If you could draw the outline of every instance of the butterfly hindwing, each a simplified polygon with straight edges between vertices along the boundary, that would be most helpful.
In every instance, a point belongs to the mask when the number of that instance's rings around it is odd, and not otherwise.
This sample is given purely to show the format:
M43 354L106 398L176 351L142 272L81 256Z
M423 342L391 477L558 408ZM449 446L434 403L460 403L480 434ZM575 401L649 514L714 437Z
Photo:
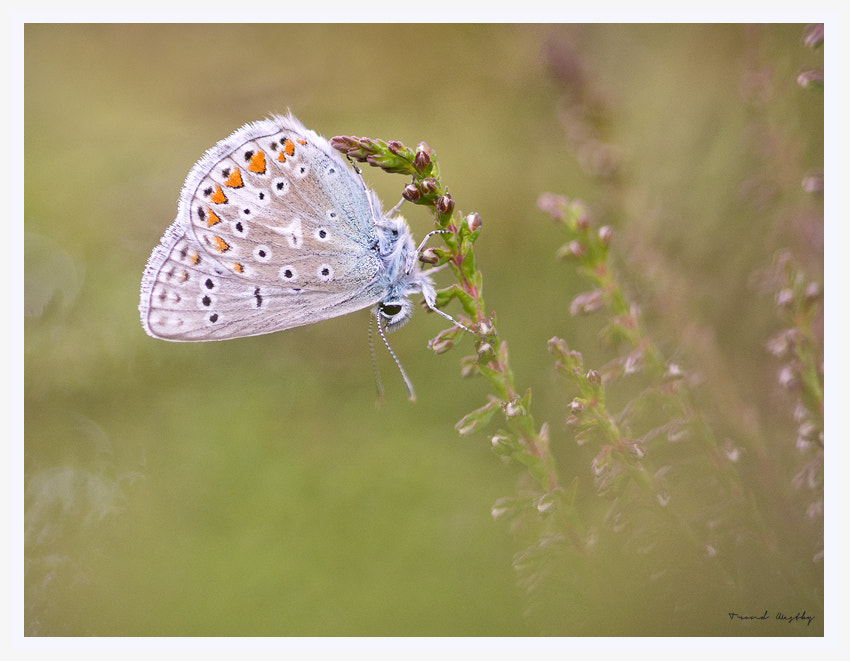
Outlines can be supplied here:
M145 329L154 337L182 341L216 340L260 334L307 324L368 307L380 300L386 287L382 279L372 207L364 187L340 156L321 138L290 117L277 117L245 126L207 152L189 174L181 196L177 218L151 256L143 278L140 308Z

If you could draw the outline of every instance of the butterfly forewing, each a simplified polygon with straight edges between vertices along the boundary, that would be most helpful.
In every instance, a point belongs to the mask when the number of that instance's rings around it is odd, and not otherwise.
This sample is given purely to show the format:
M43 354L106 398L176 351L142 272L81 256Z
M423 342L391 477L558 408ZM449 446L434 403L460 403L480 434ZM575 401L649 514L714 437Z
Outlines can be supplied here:
M277 117L245 126L207 152L189 174L181 196L178 215L149 260L142 283L141 313L144 327L152 336L179 341L213 340L261 334L298 326L368 307L381 300L386 287L381 278L373 213L365 189L339 155L321 138L290 117Z

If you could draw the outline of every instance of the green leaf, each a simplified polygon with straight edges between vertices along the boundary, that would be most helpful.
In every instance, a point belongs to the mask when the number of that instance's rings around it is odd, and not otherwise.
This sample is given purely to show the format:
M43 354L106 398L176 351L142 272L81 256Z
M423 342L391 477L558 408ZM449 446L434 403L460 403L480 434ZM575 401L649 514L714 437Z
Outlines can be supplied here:
M499 400L490 396L490 401L482 407L471 412L463 417L455 426L459 434L463 436L469 435L490 421L494 413L500 408L500 404Z

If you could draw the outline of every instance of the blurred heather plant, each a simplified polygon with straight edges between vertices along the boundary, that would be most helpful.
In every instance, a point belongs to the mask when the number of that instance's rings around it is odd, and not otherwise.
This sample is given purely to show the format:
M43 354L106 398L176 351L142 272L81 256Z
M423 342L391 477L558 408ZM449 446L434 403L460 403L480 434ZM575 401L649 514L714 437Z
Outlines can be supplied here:
M641 590L640 603L677 621L670 633L706 633L698 613L732 604L758 609L757 602L793 599L823 612L823 356L821 288L806 276L788 251L780 251L773 267L753 275L775 293L776 306L787 327L768 340L769 351L784 361L779 373L779 384L796 394L797 449L808 458L796 474L784 464L782 448L774 456L747 414L734 421L735 414L752 407L704 408L708 402L725 398L697 396L705 376L665 357L642 323L639 307L626 296L608 257L614 232L608 225L596 228L584 203L545 193L538 204L567 233L567 243L557 252L591 282L592 288L571 300L570 313L581 317L603 309L609 318L601 333L602 341L618 355L597 369L588 369L581 354L558 337L549 341L557 369L579 394L567 404L566 424L578 444L594 447L591 469L598 498L609 505L601 527L595 529L599 557L607 557L622 573L603 588L609 595L634 604ZM604 217L629 218L626 191L620 183L620 151L606 139L610 122L602 96L593 90L574 50L560 43L551 47L548 58L554 75L566 87L560 111L568 142L584 170L609 192L599 212ZM769 103L769 65L744 70L744 98L755 112L751 134L771 138L756 147L769 158L765 145L774 145L784 138L770 133L769 122L761 118L759 105ZM805 524L795 506L783 503L781 480L790 480L795 489L808 489ZM801 87L820 91L824 74L817 68L806 68L796 78ZM803 190L817 194L822 190L823 174L816 168L803 176ZM778 184L769 195L755 199L762 214L783 199ZM823 41L823 26L808 26L803 42L817 48ZM619 390L633 393L617 411L608 403ZM786 220L787 210L775 211L778 224ZM752 176L763 184L768 177L760 172ZM822 221L808 233L822 233ZM722 421L720 433L713 421Z
M764 608L810 608L822 615L822 534L797 555L786 547L801 533L817 536L818 530L801 526L776 489L783 468L765 450L741 409L718 409L700 392L711 388L701 371L688 367L677 349L676 360L666 355L613 264L614 223L628 217L621 175L624 154L607 135L613 120L602 96L594 91L575 51L559 43L546 54L554 76L566 89L559 111L570 148L586 172L603 186L605 202L594 213L582 202L551 194L542 194L537 205L563 229L567 241L556 254L590 282L590 289L573 297L569 309L575 317L605 314L601 342L613 356L601 365L587 365L581 352L557 336L548 341L556 369L573 393L565 400L564 428L588 463L564 466L558 431L547 423L537 424L531 412L531 390L518 388L510 367L507 344L497 331L496 316L484 306L482 273L475 266L474 245L483 227L478 213L462 214L441 180L435 152L424 142L412 150L397 142L339 135L330 143L349 158L412 178L402 194L407 201L429 207L445 246L426 248L419 259L434 266L448 265L458 283L438 292L438 306L457 298L466 314L458 320L475 334L475 354L461 359L462 376L482 375L493 389L484 405L463 417L455 427L464 437L483 430L499 415L498 430L488 433L494 453L524 468L517 494L498 500L492 516L509 522L521 549L513 556L518 582L526 598L524 615L535 632L558 635L739 635L742 631L728 628L727 612L760 614ZM789 253L782 253L763 281L776 286L776 304L787 326L766 342L770 352L784 361L779 382L796 395L797 446L808 460L788 481L813 493L806 511L810 520L822 516L823 414L822 301L818 284L806 278ZM449 352L465 329L456 326L439 333L428 345L437 353ZM798 76L799 84L816 90L822 86L823 74L808 68ZM805 176L803 188L817 193L823 186L817 170ZM807 29L804 43L818 47L824 34L817 26ZM612 223L596 222L597 217L615 219Z
M824 463L824 316L822 287L818 281L823 275L823 262L806 254L801 259L819 270L818 279L814 279L790 250L779 250L771 266L755 276L763 291L773 294L777 314L784 327L769 338L766 345L769 352L782 363L776 375L778 384L790 393L794 401L792 417L796 426L796 448L803 463L791 481L795 489L806 493L805 515L817 533L818 547L815 554L817 560L823 560ZM824 82L823 70L819 67L804 67L799 74L796 82L805 90L818 95L822 93ZM823 171L819 164L802 175L801 188L813 197L819 198L823 191ZM818 50L824 43L824 24L814 24L806 27L803 36L804 46Z
M777 378L779 384L793 394L796 400L793 415L797 428L796 448L807 461L792 481L796 489L807 488L814 496L807 508L807 516L818 521L823 518L824 387L821 288L817 282L807 281L805 275L788 250L778 253L771 273L775 285L775 301L778 314L786 326L767 341L767 350L782 362Z
M596 228L584 203L545 193L537 203L567 234L567 243L557 252L558 257L573 264L591 283L593 288L574 297L569 308L576 317L603 311L608 318L599 337L615 356L597 369L586 366L581 352L570 348L566 341L555 336L548 344L557 370L577 394L566 405L565 424L579 446L591 448L590 476L601 507L592 528L595 551L585 562L595 565L595 575L605 577L604 593L611 601L596 606L626 618L619 608L633 609L639 594L642 605L655 616L663 612L676 623L667 634L697 634L707 604L715 604L718 597L743 590L732 564L734 553L742 553L740 530L759 528L761 520L749 501L737 464L742 450L730 439L719 440L696 403L690 384L696 378L678 363L665 357L646 330L638 305L628 299L608 257L614 234L610 226ZM610 632L640 634L648 624L640 614L630 613L628 623ZM630 393L623 405L617 408L609 401L623 398L617 389ZM566 573L582 571L580 566L562 568Z

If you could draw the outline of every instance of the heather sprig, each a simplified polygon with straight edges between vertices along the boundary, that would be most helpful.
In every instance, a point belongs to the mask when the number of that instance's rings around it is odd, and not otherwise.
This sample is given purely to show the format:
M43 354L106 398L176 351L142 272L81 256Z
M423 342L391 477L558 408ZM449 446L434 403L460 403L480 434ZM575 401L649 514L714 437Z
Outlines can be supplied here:
M823 368L819 329L822 292L819 283L807 280L804 273L788 251L782 251L776 256L775 265L778 286L775 296L776 310L787 327L772 336L767 343L768 351L784 362L777 377L780 385L796 393L804 410L795 415L799 422L798 442L814 443L823 448L824 405Z
M796 449L806 459L791 482L797 490L805 488L814 496L805 509L808 519L819 519L823 516L824 454L824 377L822 331L822 290L819 284L808 279L789 251L782 251L777 254L769 279L774 283L774 297L777 313L786 326L769 338L766 344L768 351L782 362L776 378L780 386L790 392L796 400L793 416L797 429Z
M439 308L456 298L466 314L458 319L466 328L456 326L442 331L428 343L434 353L444 353L452 349L460 336L471 330L475 335L475 354L461 359L462 376L482 375L494 390L484 405L464 416L455 427L463 437L483 429L498 412L505 423L491 438L493 450L497 455L509 458L525 466L541 490L533 499L544 509L553 509L553 497L560 489L554 461L549 449L547 425L537 427L530 410L531 390L518 390L509 362L508 345L497 333L495 312L487 312L483 295L483 277L475 262L474 245L482 231L482 220L476 212L463 216L441 178L435 151L424 141L411 150L399 142L349 136L338 136L331 139L331 145L354 161L364 162L389 172L410 176L410 182L404 187L402 197L410 203L427 207L434 217L436 230L443 239L444 247L433 247L422 250L421 261L437 266L448 265L458 282L437 292L436 304Z
M708 466L717 483L724 486L728 495L742 492L737 473L732 466L737 457L734 446L719 444L714 433L693 401L684 370L675 362L666 359L643 325L638 305L628 299L609 260L609 250L614 234L609 226L596 227L588 210L582 202L544 193L537 203L565 232L568 241L556 252L558 257L571 263L591 282L593 288L574 297L569 308L574 316L583 316L604 310L608 321L600 334L610 347L623 346L624 350L595 370L586 366L582 354L570 348L565 340L554 336L549 343L549 351L556 359L556 369L579 392L567 406L566 426L571 430L578 445L590 445L598 450L591 467L599 495L622 494L628 483L634 484L652 508L669 506L673 496L667 485L669 468L662 459L647 458L651 442L663 438L672 443L689 440L709 459ZM616 382L627 378L640 379L643 388L618 412L609 409L606 393ZM684 519L665 515L691 537L690 526Z

